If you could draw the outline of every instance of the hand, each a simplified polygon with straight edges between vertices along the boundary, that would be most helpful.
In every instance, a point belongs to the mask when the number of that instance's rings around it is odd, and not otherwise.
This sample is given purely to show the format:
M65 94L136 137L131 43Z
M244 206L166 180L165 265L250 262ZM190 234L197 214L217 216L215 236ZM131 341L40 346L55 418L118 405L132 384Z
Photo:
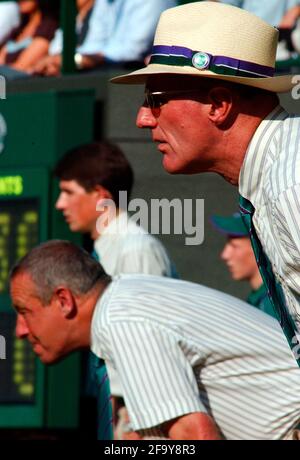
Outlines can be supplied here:
M51 55L53 56L48 56L38 62L35 66L32 71L32 73L39 75L50 76L56 76L60 74L61 64L61 55Z
M52 58L48 63L45 73L46 76L56 76L60 75L61 71L62 60L61 55L55 55L57 56L52 56Z
M289 9L283 17L279 25L279 28L292 29L294 26L298 18L299 16L300 18L300 5Z
M142 440L143 438L136 432L132 431L132 432L123 433L122 440Z
M81 70L87 69L91 69L99 66L103 64L104 60L104 56L100 54L96 54L94 55L80 55L81 59L80 65L78 68Z

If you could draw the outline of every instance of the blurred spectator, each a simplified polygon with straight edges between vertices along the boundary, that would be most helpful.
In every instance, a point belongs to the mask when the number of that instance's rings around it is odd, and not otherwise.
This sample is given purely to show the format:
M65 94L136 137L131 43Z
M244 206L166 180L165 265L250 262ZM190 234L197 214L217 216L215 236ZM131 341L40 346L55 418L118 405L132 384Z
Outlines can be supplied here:
M77 46L80 46L83 42L85 38L88 31L90 18L92 13L95 0L76 0L78 14L76 20ZM61 54L63 50L63 33L62 29L58 29L55 34L55 36L50 45L49 50L49 55L54 55Z
M224 3L242 8L254 14L274 26L285 28L293 28L299 15L300 0L270 0L266 1L248 0L218 0L222 3Z
M177 0L153 0L149 1L139 0L96 0L90 19L88 29L85 38L82 43L78 44L77 51L75 58L76 64L79 69L89 69L100 66L104 64L127 64L137 62L142 62L145 56L149 53L153 39L155 28L161 12L166 9L177 5ZM48 61L48 65L38 66L35 69L36 73L40 73L46 75L59 75L61 66L61 54L55 54L55 57ZM53 43L50 49L51 53L56 52Z
M237 281L247 281L250 285L252 289L246 300L250 304L270 315L276 318L274 311L270 302L260 274L247 230L244 224L240 213L236 213L231 216L226 217L216 216L212 216L212 224L217 230L228 238L221 255L221 259L225 262L230 272L233 279Z
M60 0L19 0L18 2L21 15L21 22L19 26L12 31L5 44L1 49L0 54L0 65L8 65L17 70L25 72L30 72L35 63L40 59L47 55L50 41L53 39L55 31L58 27L59 7Z
M63 33L62 29L58 29L55 34L54 38L51 42L49 48L48 55L38 62L33 71L34 73L42 75L56 75L60 73L62 58L61 56L63 48ZM76 21L77 44L78 48L84 41L87 34L95 0L76 0L78 13Z
M18 5L12 1L5 2L0 2L0 47L4 43L13 30L19 26L20 21L20 17Z

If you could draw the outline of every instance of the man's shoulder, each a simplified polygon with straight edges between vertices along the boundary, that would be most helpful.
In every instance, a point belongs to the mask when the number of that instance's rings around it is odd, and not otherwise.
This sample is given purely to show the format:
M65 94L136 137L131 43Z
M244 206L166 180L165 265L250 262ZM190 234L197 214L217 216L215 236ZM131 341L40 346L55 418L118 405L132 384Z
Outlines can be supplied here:
M288 112L284 109L283 109L286 115L285 119L283 120L283 124L291 123L289 122L292 121L296 123L300 123L300 114L295 113L291 112Z
M296 114L288 114L280 123L279 129L275 131L273 136L270 141L269 151L270 177L271 181L276 181L277 185L276 189L278 193L300 183L300 116Z
M144 248L149 247L158 247L161 249L163 248L162 244L158 238L150 233L142 227L138 225L135 221L129 219L128 224L125 231L120 234L120 240L123 240L124 244L129 244L133 245L137 248L143 246Z

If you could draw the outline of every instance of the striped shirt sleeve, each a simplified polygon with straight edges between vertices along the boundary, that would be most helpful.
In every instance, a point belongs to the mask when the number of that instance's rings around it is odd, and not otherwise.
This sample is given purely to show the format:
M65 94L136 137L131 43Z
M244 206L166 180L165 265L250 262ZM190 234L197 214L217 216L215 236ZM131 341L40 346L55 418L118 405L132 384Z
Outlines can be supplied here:
M109 328L109 333L112 349L112 354L118 374L120 375L126 406L128 410L131 422L134 430L139 430L157 426L164 422L185 414L195 412L206 412L205 406L201 403L196 379L192 368L184 354L176 335L162 326L154 325L149 322L132 321L124 322L120 321Z

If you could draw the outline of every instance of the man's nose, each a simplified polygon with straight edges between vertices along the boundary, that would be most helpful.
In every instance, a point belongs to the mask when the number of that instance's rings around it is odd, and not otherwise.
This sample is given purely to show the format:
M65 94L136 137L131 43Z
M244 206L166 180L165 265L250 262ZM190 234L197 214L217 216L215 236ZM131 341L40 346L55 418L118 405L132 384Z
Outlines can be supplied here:
M223 261L227 261L229 259L230 255L230 249L228 245L226 244L221 253L220 256Z
M65 206L64 200L61 192L55 204L55 208L58 210L63 210Z
M136 126L139 128L147 128L151 129L156 127L157 123L157 120L153 113L153 111L148 107L142 106L139 110L137 115L136 122Z
M22 339L26 338L28 336L29 332L25 319L20 315L17 316L16 329L16 334L17 338Z

